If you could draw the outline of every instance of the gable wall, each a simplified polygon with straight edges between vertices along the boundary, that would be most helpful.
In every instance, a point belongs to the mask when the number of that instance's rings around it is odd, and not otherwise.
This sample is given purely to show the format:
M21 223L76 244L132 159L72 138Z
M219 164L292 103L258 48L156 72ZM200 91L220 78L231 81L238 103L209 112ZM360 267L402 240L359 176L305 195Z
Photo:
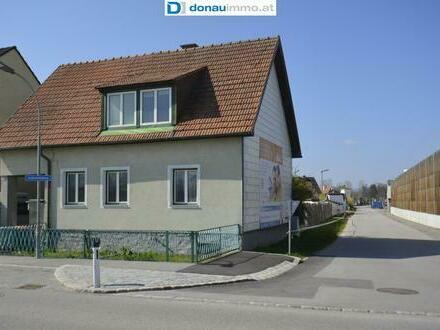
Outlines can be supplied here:
M291 154L290 140L288 134L287 128L276 71L274 66L272 66L269 78L263 98L259 115L258 116L254 136L243 138L243 185L244 195L243 223L244 231L249 231L259 229L264 226L265 216L261 214L261 207L266 205L264 189L267 189L268 181L268 172L263 169L265 161L260 159L260 137L282 148L281 180L282 192L281 202L270 202L269 204L274 205L281 204L286 205L290 204L291 196L292 159ZM282 216L287 216L285 209ZM283 219L284 223L288 219Z
M7 120L32 93L32 92L25 82L24 82L17 76L4 72L0 72L0 126L4 124ZM2 62L11 67L23 76L30 82L34 89L38 88L38 83L17 51L14 49L9 51L0 58Z

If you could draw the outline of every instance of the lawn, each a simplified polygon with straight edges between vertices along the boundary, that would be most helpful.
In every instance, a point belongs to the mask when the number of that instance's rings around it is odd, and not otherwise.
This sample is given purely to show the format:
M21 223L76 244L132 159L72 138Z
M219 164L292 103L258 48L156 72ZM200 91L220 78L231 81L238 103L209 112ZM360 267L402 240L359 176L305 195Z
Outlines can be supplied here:
M192 258L191 255L171 254L167 257L165 253L148 252L142 252L136 253L126 249L121 249L120 251L100 250L100 259L115 260L140 261L159 261L182 262L192 262ZM48 258L59 258L80 259L84 259L84 251L68 250L54 251L48 250L44 250L41 256ZM10 255L19 256L34 256L36 252L30 251L18 251L9 253ZM88 253L87 258L91 259L91 253Z
M292 251L291 255L293 255L302 258L312 255L318 251L321 250L336 240L338 236L343 230L347 222L347 218L339 217L335 217L329 220L334 220L338 219L340 220L331 224L302 232L300 237L292 235L292 242L291 247ZM272 253L287 254L288 248L288 239L286 238L276 244L256 249L255 251Z

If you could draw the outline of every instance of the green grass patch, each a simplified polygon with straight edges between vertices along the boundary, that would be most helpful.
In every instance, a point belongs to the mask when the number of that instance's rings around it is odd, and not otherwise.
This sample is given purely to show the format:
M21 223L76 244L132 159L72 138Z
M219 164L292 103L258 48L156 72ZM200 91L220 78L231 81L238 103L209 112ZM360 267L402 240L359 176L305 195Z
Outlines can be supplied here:
M73 251L75 250L69 251L70 250L62 251L51 251L45 250L43 251L43 255L44 257L53 258L74 258L78 259L80 258L84 258L84 255L82 251Z
M115 260L140 261L159 261L182 262L191 262L191 255L180 255L170 254L167 261L167 256L165 253L147 252L134 252L128 249L124 248L118 251L106 250L101 250L99 255L100 259ZM84 255L83 251L68 251L70 250L62 251L50 251L46 250L42 253L44 257L53 258L68 258L83 259ZM91 259L91 253L86 256Z
M105 250L100 251L100 257L103 259L118 260L141 261L167 261L167 255L164 253L150 252L152 251L146 252L134 252L127 249L123 249L117 252L113 251ZM169 254L168 261L175 262L191 262L191 255L179 255Z
M337 222L324 226L302 232L300 237L292 235L292 241L291 245L292 255L302 258L312 255L335 241L344 228L347 222L347 218L340 217L336 217L331 219L332 220L340 219ZM281 241L272 245L256 249L256 251L263 252L283 254L287 254L288 248L288 238L286 238Z

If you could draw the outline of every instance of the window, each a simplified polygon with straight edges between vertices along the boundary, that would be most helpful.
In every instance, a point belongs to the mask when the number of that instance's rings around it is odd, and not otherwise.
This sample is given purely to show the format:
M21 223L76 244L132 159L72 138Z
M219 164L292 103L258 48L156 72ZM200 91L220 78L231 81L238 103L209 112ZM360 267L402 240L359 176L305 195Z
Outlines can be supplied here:
M170 196L170 206L199 206L200 175L199 165L194 165L192 166L173 166L169 167Z
M103 199L105 205L116 205L114 206L123 205L128 205L129 199L129 173L128 168L106 168L102 170L102 180L104 184Z
M136 124L135 118L136 108L136 92L126 92L122 93L112 93L107 95L107 123L108 127L131 126Z
M171 123L171 88L165 88L161 89L147 90L141 91L141 125L157 124L164 123Z
M86 169L68 169L66 170L62 170L63 194L63 206L86 206Z

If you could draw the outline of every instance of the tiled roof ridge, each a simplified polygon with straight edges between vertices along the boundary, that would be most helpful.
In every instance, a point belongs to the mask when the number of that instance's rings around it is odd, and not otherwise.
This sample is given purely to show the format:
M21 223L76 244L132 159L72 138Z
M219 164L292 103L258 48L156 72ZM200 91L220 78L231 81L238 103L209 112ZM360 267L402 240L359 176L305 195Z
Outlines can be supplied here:
M59 67L63 67L77 65L94 63L107 62L117 60L134 58L146 56L164 54L168 54L182 52L188 52L196 50L211 48L228 46L246 43L250 43L260 41L276 39L280 39L278 35L276 36L270 36L262 38L251 39L235 41L216 44L205 45L187 49L180 48L172 50L159 51L147 53L137 54L124 56L107 58L94 60L81 61L61 64Z

